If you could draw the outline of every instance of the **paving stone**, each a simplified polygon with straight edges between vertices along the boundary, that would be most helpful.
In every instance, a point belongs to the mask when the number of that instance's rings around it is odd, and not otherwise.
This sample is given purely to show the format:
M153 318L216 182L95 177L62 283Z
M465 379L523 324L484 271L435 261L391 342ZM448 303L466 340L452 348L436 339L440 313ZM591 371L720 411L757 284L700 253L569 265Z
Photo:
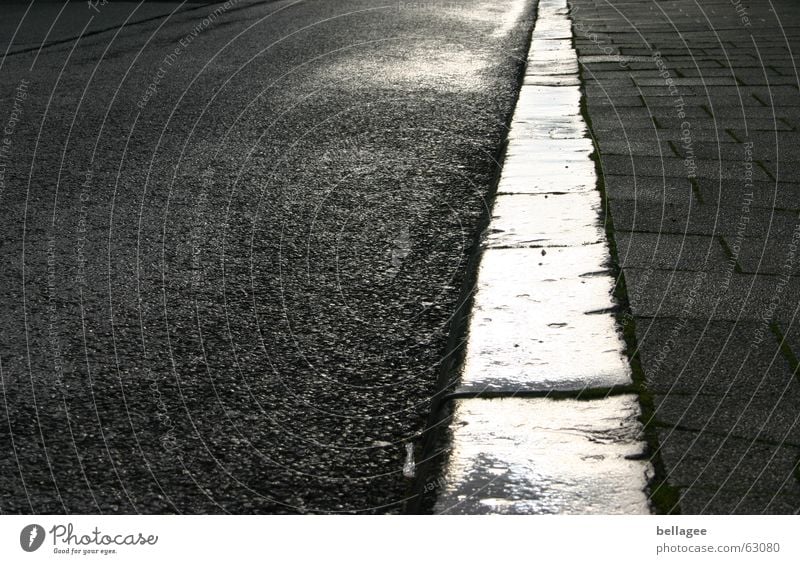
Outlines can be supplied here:
M629 297L634 315L644 317L671 317L675 318L725 320L761 320L765 318L775 321L785 321L792 318L798 306L796 296L800 295L800 279L792 278L785 282L777 276L713 272L658 271L651 272L644 269L628 268L624 270L627 284L642 287L641 294Z
M695 158L691 161L674 157L645 157L641 156L627 157L611 155L601 155L602 166L605 173L619 175L635 175L644 172L648 174L658 174L668 177L680 177L737 180L741 180L744 175L744 167L742 161L703 160L705 159ZM752 166L753 181L766 181L771 179L764 170Z
M602 311L613 307L612 293L615 281L607 271L608 249L604 243L577 247L554 247L546 249L489 249L484 252L478 274L478 285L469 322L469 336L459 387L460 391L525 391L580 390L590 387L604 387L631 384L630 370L614 315Z
M800 509L800 473L794 468L799 456L797 424L798 380L785 350L780 349L772 327L788 333L784 349L800 356L798 259L789 253L800 210L800 112L800 98L795 67L784 38L775 33L775 11L784 23L799 21L800 5L786 0L748 4L748 28L728 0L712 0L701 7L692 0L652 3L632 0L613 4L592 0L572 0L574 30L591 29L616 52L637 57L627 77L619 59L601 59L589 35L575 45L586 75L591 71L598 80L586 81L586 104L600 161L606 200L636 328L639 357L662 424L711 430L704 434L665 427L657 431L670 484L680 486L683 513L797 513ZM657 49L677 91L669 90L651 53ZM800 47L796 25L783 27L793 49ZM683 158L692 157L696 166L690 183ZM693 142L689 148L680 140L687 121ZM703 259L713 241L712 261ZM752 155L746 154L744 142L752 142ZM676 101L682 103L683 116L677 115ZM677 250L686 245L686 257Z
M667 143L660 144L657 139L647 139L643 140L635 139L618 139L605 137L598 138L599 151L604 157L610 155L639 156L643 156L669 158L675 158L676 155L671 146Z
M714 107L740 106L751 107L766 107L766 104L756 97L746 94L740 96L735 94L727 96L716 96L713 100ZM646 106L650 107L665 106L674 107L676 102L675 97L645 97L644 102ZM681 99L687 107L697 107L708 106L709 102L709 97L682 94Z
M595 73L619 71L621 69L628 71L639 71L650 72L654 68L649 58L643 57L627 57L621 55L590 55L579 57L579 64L582 69ZM626 63L621 66L620 61Z
M800 97L797 93L775 94L770 93L770 89L765 92L754 93L753 96L759 100L763 106L773 107L774 106L796 106L800 105Z
M735 96L749 94L755 95L769 104L769 99L778 104L780 100L800 97L797 86L774 86L769 87L749 86L730 87L722 86L713 86L705 89L701 93L698 88L698 94L705 94L712 99L719 95L726 96Z
M620 111L620 117L612 116L606 117L602 116L592 117L592 127L595 134L600 134L601 132L626 131L642 129L649 130L654 130L658 127L657 123L650 117L645 117L641 118L628 116L625 111Z
M722 488L733 488L743 492L750 491L762 498L779 495L790 504L800 503L800 490L794 476L800 453L800 448L768 445L750 440L709 433L663 429L658 432L661 448L661 456L669 471L669 482L689 489L688 497L694 488L716 491ZM763 507L754 509L761 511Z
M688 179L645 176L634 177L625 175L616 175L604 174L603 178L607 199L612 200L622 200L628 202L618 204L622 206L633 205L633 201L651 204L672 204L686 207L694 197L692 185Z
M741 394L746 397L759 389L776 397L780 396L792 382L797 380L790 365L781 352L777 339L758 322L713 321L677 319L636 319L637 350L644 367L647 389L655 393L692 395L701 394L718 396L727 393Z
M742 84L750 86L755 85L771 86L780 85L797 85L797 79L789 76L776 76L774 75L766 77L762 75L760 77L756 74L742 75L737 72L737 80Z
M789 235L779 237L749 237L739 238L732 236L723 237L729 248L731 248L743 273L762 274L782 274L787 273L793 276L800 276L800 260L793 258L792 241Z
M636 396L626 395L591 401L536 399L471 399L456 402L451 427L453 437L446 474L442 477L435 513L456 514L645 514L651 512L645 491L652 469L647 461L639 460L644 446Z
M728 259L717 237L630 232L616 232L615 237L620 266L677 270L726 270L728 266Z
M625 69L619 65L611 69L598 69L594 67L583 76L584 81L590 81L595 80L602 82L605 80L626 80L631 84L635 85L641 79L654 79L659 78L659 71L655 67L644 69Z
M610 120L624 122L624 120L633 118L638 119L651 119L655 113L648 108L643 107L620 109L611 107L594 108L591 114L591 118L596 122L599 120Z
M665 128L664 125L658 128L645 124L643 119L635 128L628 128L627 120L616 123L609 122L600 127L592 123L592 134L598 138L606 137L617 138L633 137L639 140L638 136L655 137L656 135L665 142L670 141L675 142L681 139L682 131L676 127L681 123L677 122L673 128ZM697 128L692 130L692 142L702 141L713 142L728 141L735 138L729 138L730 134L723 128Z
M720 118L739 118L743 116L748 119L755 118L768 119L794 117L796 116L796 109L792 107L762 107L742 106L738 105L727 105L715 106L713 110L713 116Z
M600 222L601 203L599 194L595 191L573 194L528 194L500 195L496 198L485 244L489 248L516 247L577 246L605 242L604 226Z
M613 117L622 120L623 118L634 117L641 119L649 119L656 118L659 123L665 120L676 118L677 109L673 106L654 106L619 109L609 106L593 106L591 113L592 120L598 117ZM708 119L710 115L705 106L696 106L692 107L684 105L682 111L688 116L696 118Z
M774 135L774 131L783 132L790 132L795 128L791 125L786 123L780 119L747 117L745 130L745 120L739 116L727 118L713 115L716 111L717 104L709 103L709 109L712 115L704 119L696 118L687 120L693 130L698 130L733 129L737 131L741 131L743 134L747 131L754 132L768 132Z
M699 86L726 85L735 86L736 82L733 78L722 76L715 77L707 76L689 77L688 78L678 77L673 78L673 83L677 86ZM664 78L646 78L636 79L635 82L640 86L661 86L664 82Z
M796 317L794 319L790 318L785 320L779 321L775 324L783 339L784 346L789 350L787 352L791 357L792 355L795 369L800 363L800 318ZM800 380L800 372L795 374Z
M717 207L724 204L728 206L739 206L740 211L744 200L743 196L747 194L748 201L752 196L751 208L760 208L790 210L800 210L800 183L792 182L754 182L751 190L745 190L743 183L738 183L731 186L729 182L723 183L718 180L704 179L698 179L697 186L704 203L708 206Z
M742 67L737 67L735 70L728 67L722 68L709 68L704 66L701 68L684 68L680 70L680 74L685 77L696 77L700 76L709 77L717 77L721 76L726 77L738 76L739 72L744 72ZM751 72L759 72L760 67L751 67L755 70ZM772 73L776 76L783 76L776 73ZM686 38L687 42L691 38Z
M701 204L695 200L690 203L660 203L643 202L633 206L626 200L610 199L610 207L615 229L625 231L643 231L647 232L707 235L737 236L741 234L744 224L744 236L750 236L756 233L771 234L776 237L790 237L797 226L798 221L796 212L758 208L752 208L745 212L740 205L727 205ZM728 201L736 203L735 196ZM743 225L743 215L747 218Z
M768 173L769 172L772 178L779 182L792 182L800 178L800 165L795 162L790 162L787 160L783 160L776 162L771 162L767 161L760 163Z
M775 391L760 387L747 394L736 391L729 394L709 395L701 393L686 395L674 393L654 396L655 418L660 424L716 433L777 444L785 444L800 448L800 412L797 408L800 403L800 383L791 378L784 389Z
M620 108L627 107L644 107L644 100L640 97L636 95L629 95L627 96L620 96L612 99L604 97L600 98L593 98L587 101L587 106L590 108L603 107L616 107Z
M775 514L779 515L796 514L800 511L800 485L790 479L783 487L774 492L762 493L733 485L729 483L722 487L711 487L707 489L701 487L681 488L679 505L683 514L692 515L706 514L715 515L734 515Z
M523 85L520 92L518 101L513 118L510 134L514 134L516 122L536 121L544 118L556 118L566 116L580 116L580 101L581 97L579 88L567 88L538 85ZM576 127L582 126L580 120L571 120L571 124ZM579 131L583 133L583 127Z
M596 189L594 163L587 159L576 161L568 167L562 164L560 170L550 166L551 172L545 176L533 174L536 169L541 170L546 164L527 155L507 160L502 177L498 185L498 194L545 194L572 193L592 191Z
M736 141L723 135L720 142L692 142L691 152L696 158L705 159L712 159L732 162L735 169L742 170L743 162L747 154L752 161L771 161L779 157L781 164L800 160L800 147L783 147L777 155L774 144L770 146L762 144L758 145L746 146L744 142ZM686 157L690 150L681 143L673 143L680 157Z
M774 70L782 75L787 76L796 76L796 65L786 64L791 62L778 60L772 62L770 66Z
M782 131L777 133L773 132L752 131L746 139L753 142L755 151L759 151L758 147L765 147L771 151L775 151L776 138L780 147L784 148L797 146L800 142L800 134L792 131ZM765 160L775 160L773 157Z

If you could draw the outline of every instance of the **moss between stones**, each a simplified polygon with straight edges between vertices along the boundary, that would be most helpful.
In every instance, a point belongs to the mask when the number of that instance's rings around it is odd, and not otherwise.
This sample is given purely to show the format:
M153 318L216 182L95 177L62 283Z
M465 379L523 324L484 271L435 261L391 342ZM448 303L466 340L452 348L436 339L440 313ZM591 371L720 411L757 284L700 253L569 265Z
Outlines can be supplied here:
M612 259L612 271L617 281L613 295L621 307L621 312L616 314L617 319L622 328L626 354L629 358L635 390L638 395L642 413L641 417L647 446L647 456L653 466L654 473L648 485L650 501L655 512L659 514L680 514L680 490L666 480L667 473L660 454L660 448L654 416L655 412L652 394L647 390L645 373L639 358L635 329L635 319L630 309L624 274L619 266L618 254L614 234L613 219L609 209L602 165L589 111L587 106L583 70L579 64L579 73L582 93L580 103L581 112L590 134L595 150L590 156L595 164L597 187L602 199L601 216L605 229ZM573 48L578 52L573 33Z

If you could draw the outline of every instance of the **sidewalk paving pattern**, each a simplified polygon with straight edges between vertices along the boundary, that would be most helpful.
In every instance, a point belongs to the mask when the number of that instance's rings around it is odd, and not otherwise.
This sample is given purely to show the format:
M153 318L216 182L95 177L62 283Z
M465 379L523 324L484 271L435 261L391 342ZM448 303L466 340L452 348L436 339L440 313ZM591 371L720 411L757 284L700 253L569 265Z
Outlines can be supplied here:
M800 289L798 245L800 238L798 166L799 80L794 57L800 47L800 5L788 0L736 2L572 0L571 15L590 127L599 158L609 224L625 283L630 310L623 320L635 341L637 362L646 386L647 425L655 434L666 486L660 509L693 513L797 513L800 509L800 387L798 376L800 342L796 319Z

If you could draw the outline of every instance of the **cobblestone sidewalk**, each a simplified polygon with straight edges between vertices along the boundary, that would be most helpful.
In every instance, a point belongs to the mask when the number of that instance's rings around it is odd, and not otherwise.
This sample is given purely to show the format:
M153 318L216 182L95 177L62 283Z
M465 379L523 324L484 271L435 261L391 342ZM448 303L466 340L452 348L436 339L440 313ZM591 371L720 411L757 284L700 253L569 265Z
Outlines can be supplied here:
M800 332L796 318L800 293L800 184L796 175L800 164L800 81L794 58L800 51L800 4L793 0L730 0L657 2L648 0L574 0L569 4L585 93L586 111L597 151L608 221L628 308L623 317L629 346L635 351L634 369L644 386L645 424L659 447L656 462L663 485L654 487L653 498L660 509L692 513L797 513L800 509Z

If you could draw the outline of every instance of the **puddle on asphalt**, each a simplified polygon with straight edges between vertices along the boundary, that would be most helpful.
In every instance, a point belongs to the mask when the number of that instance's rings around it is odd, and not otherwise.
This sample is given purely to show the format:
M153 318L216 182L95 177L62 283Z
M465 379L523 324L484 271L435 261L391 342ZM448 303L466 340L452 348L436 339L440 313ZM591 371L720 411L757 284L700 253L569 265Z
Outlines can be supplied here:
M456 403L453 419L452 450L434 512L449 514L645 514L650 512L645 488L650 477L651 467L641 456L645 447L637 419L639 412L637 396L624 395L589 401L509 398L501 399L468 399Z

